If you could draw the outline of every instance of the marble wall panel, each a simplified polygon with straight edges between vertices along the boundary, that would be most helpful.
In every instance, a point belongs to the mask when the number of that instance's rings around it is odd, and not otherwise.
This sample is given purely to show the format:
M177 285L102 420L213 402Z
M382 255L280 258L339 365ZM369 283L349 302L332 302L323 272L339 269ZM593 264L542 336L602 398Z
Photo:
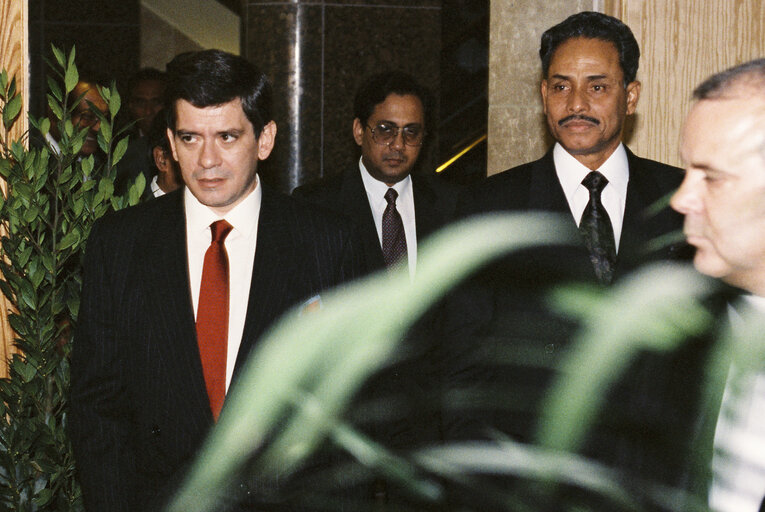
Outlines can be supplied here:
M497 173L516 165L536 159L542 156L551 143L546 126L540 96L541 65L538 54L541 35L546 29L560 22L573 13L585 10L592 10L596 2L592 0L548 0L541 2L534 0L522 0L513 2L491 1L489 86L488 174Z
M260 171L263 181L285 191L309 180L308 176L314 175L321 162L322 55L322 30L323 6L311 2L285 3L272 2L268 5L250 4L246 12L244 55L262 69L273 82L273 117L277 124L277 135L275 148L269 159L262 164Z
M401 69L413 74L424 83L435 88L439 81L440 26L440 0L419 0L415 2L394 0L324 2L317 0L290 2L250 0L244 8L244 55L262 68L274 83L274 116L279 127L274 154L260 167L264 181L288 191L300 184L340 172L357 161L359 153L351 134L353 97L360 82L369 74L386 69ZM437 140L428 141L433 147L423 152L422 167L432 167Z

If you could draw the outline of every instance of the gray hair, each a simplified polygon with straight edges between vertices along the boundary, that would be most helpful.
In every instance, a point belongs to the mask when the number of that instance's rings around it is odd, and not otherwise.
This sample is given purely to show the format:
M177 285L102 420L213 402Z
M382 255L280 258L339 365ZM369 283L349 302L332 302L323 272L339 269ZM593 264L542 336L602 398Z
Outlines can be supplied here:
M765 58L760 58L730 68L709 77L696 88L693 93L694 100L702 100L717 99L742 86L751 88L751 92L760 92L765 98Z

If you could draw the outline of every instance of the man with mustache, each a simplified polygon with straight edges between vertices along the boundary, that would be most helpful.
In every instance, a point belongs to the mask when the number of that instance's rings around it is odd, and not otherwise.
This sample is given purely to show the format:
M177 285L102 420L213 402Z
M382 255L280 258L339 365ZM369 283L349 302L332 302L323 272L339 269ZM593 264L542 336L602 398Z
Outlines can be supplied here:
M445 185L424 175L414 175L413 172L426 137L426 125L430 94L408 74L396 71L388 71L370 76L359 88L354 101L353 138L361 150L361 158L357 167L296 189L293 194L348 216L359 225L364 237L364 251L371 271L402 263L408 266L410 275L414 275L417 258L417 242L445 223L453 209L454 197Z
M485 411L444 409L444 429L448 438L481 438L491 427L519 441L532 442L542 400L556 369L563 361L577 327L575 321L550 309L550 293L558 286L571 283L607 286L637 267L651 261L687 257L690 248L683 243L652 249L650 242L681 228L682 218L668 207L648 215L647 210L678 187L682 178L680 169L635 156L621 141L625 118L635 112L642 86L636 78L640 50L631 30L618 19L596 12L581 12L548 29L541 37L540 55L543 73L540 92L549 130L556 143L542 158L488 178L460 201L458 216L497 211L558 213L568 236L559 245L515 253L481 271L448 299L443 317L447 354L446 384L457 389L474 389L478 395L507 397L503 401L487 406ZM603 413L582 450L583 454L625 474L671 485L680 485L686 469L681 447L694 419L693 402L682 390L694 389L694 357L642 355L607 394Z
M544 112L550 132L556 143L541 159L509 170L486 180L466 203L463 213L503 210L517 211L540 210L567 214L583 234L596 279L604 285L648 259L678 256L679 247L669 247L658 253L647 254L646 242L680 227L680 217L667 208L651 218L645 215L646 208L678 187L682 176L680 169L635 156L622 142L625 118L635 113L642 85L636 79L640 50L631 30L618 19L597 12L580 12L549 29L542 35L540 53L543 76L540 89ZM607 230L599 232L602 241L594 247L582 223L591 195L587 183L597 187ZM596 256L595 251L606 252L605 256Z

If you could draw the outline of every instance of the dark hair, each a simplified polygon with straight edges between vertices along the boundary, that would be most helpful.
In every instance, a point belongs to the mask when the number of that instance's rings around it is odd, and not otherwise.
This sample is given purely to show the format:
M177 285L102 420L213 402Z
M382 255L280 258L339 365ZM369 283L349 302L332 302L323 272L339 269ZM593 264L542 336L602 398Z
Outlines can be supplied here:
M167 82L167 77L165 73L155 68L149 67L141 69L130 77L128 81L128 92L129 96L132 96L134 89L140 82L147 81L157 81L166 84Z
M700 84L693 92L693 97L698 100L713 99L721 97L734 86L740 82L746 80L750 80L754 82L758 85L760 90L765 86L765 58L760 58L724 70L709 77Z
M585 11L570 16L560 23L552 27L543 33L539 53L542 63L543 75L547 78L552 57L555 51L561 44L569 39L579 37L603 40L614 44L619 54L619 61L624 77L624 87L635 80L639 63L640 52L638 44L630 28L618 19L598 12Z
M167 138L167 117L164 110L160 110L154 118L146 136L147 148L147 156L152 177L158 173L153 154L154 148L159 147L167 154L171 153L169 142Z
M365 125L376 106L384 102L387 97L391 94L416 96L422 103L427 126L430 98L429 92L424 86L419 85L411 75L400 71L390 71L372 75L365 80L359 88L354 99L354 117L359 119Z
M212 49L195 52L188 52L177 55L167 66L168 76L167 100L168 104L167 115L168 126L175 132L176 113L175 109L177 100L184 100L199 108L218 106L239 98L246 116L253 126L255 136L258 138L264 126L272 120L270 108L272 92L267 78L256 66L242 57L219 50Z

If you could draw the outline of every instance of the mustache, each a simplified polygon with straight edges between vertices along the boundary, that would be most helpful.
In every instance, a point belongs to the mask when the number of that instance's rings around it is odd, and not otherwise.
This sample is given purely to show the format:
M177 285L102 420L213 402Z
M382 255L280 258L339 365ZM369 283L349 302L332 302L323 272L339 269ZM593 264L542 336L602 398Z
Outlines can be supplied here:
M599 120L591 117L579 114L573 114L558 121L558 126L562 126L566 123L573 120L582 120L598 125L600 124Z

